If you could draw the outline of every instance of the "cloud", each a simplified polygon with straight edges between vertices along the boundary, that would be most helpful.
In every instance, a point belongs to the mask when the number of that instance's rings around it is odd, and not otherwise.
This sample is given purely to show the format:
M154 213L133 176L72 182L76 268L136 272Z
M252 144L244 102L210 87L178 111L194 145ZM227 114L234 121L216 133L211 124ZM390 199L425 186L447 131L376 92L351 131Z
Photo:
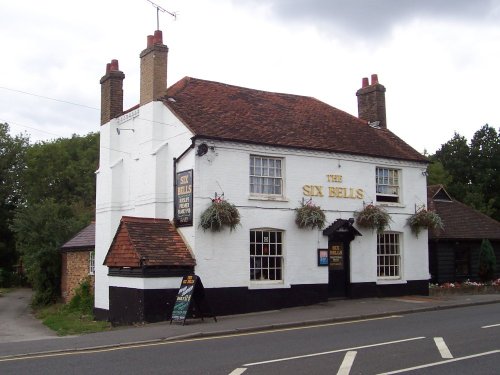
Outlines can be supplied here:
M366 38L383 37L391 32L394 27L419 18L432 18L446 20L479 21L491 21L498 20L500 12L500 0L362 0L245 0L247 6L266 5L272 15L286 22L295 22L314 25L324 32L335 33Z

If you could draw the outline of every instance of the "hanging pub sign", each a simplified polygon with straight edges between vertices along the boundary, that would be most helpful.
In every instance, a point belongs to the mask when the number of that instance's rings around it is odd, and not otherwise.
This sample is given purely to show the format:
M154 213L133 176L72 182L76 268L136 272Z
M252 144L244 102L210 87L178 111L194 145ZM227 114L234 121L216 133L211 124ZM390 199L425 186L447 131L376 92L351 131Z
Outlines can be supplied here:
M193 226L193 169L184 171L176 173L175 196L175 222L178 227L183 226Z
M180 288L178 292L174 306L172 311L170 324L173 322L180 322L184 325L187 318L201 318L202 320L206 317L213 317L215 321L217 321L216 316L212 314L211 309L205 297L205 293L203 285L200 278L195 275L189 275L183 277Z

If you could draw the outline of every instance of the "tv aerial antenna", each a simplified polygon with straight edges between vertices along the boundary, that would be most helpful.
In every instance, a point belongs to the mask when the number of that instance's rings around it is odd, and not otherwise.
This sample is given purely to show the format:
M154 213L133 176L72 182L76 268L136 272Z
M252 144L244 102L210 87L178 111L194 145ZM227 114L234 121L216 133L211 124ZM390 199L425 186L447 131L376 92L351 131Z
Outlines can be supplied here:
M171 12L165 9L159 5L150 0L147 0L152 6L156 8L157 14L157 30L160 30L159 25L159 12L167 13L168 14L174 18L175 21L177 17L177 12Z

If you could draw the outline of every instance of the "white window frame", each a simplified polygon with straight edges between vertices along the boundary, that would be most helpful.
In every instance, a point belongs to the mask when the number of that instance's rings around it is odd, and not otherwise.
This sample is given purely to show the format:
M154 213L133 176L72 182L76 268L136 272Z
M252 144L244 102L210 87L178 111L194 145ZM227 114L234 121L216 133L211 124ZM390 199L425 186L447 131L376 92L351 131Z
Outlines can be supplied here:
M257 197L280 198L284 197L284 158L271 156L257 155L251 154L249 160L249 186L250 196ZM274 192L264 191L268 187L273 187L273 191ZM278 185L280 190L278 194L274 190ZM259 166L255 161L259 161ZM279 168L275 165L279 163ZM269 166L274 163L273 167ZM259 180L259 184L255 182ZM279 181L279 185L275 183ZM275 182L272 184L269 182Z
M394 203L396 204L401 202L401 176L402 174L401 169L385 167L376 167L375 184L376 182L376 201L384 203Z
M251 283L282 284L284 281L284 231L279 229L271 228L254 228L249 231L250 236L249 247L249 279Z
M402 234L398 232L385 232L377 234L377 276L378 280L398 280L402 279ZM383 242L380 240L384 238Z
M95 251L90 251L89 254L89 275L94 275L95 273Z

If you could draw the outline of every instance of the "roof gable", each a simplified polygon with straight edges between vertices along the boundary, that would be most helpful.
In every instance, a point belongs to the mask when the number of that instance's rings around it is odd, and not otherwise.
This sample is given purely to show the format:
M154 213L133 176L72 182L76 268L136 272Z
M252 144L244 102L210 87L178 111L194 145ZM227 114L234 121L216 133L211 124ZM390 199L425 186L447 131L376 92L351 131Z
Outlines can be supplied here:
M170 221L166 219L143 218L123 216L121 221L104 261L104 265L111 267L133 267L131 268L146 266L182 266L195 266L195 261L179 233Z
M486 239L495 240L500 240L500 223L486 215L462 203L452 199L442 185L434 185L428 187L428 205L429 209L434 210L440 216L443 223L443 228L429 231L429 239L460 239L465 240L469 239L478 240Z
M311 97L261 91L209 81L186 77L169 88L163 101L185 124L197 137L251 143L334 152L425 162L427 159L387 129L380 129L368 126L367 122Z
M440 185L431 185L427 187L428 197L433 200L447 201L451 201L453 200L449 194L445 189L443 185L439 184Z

